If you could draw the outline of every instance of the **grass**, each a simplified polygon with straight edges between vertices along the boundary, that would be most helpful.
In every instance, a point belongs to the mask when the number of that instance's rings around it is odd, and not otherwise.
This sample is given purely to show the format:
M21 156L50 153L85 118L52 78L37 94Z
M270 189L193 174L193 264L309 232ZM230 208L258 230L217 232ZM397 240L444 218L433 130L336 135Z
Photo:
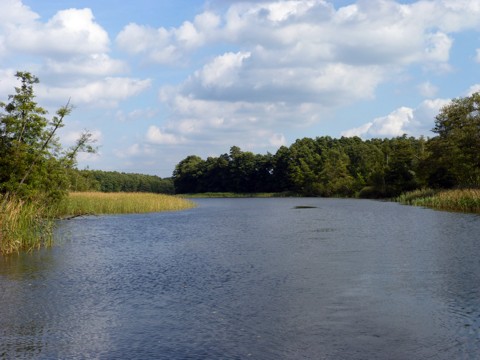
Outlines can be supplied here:
M0 196L0 254L7 254L21 251L29 251L42 246L47 246L51 244L53 239L54 219L51 210L40 202L33 201L27 202L8 195Z
M21 251L30 251L36 248L52 245L53 239L53 234L56 219L87 215L139 213L170 211L175 211L195 207L194 203L188 200L168 195L144 193L118 193L81 192L72 193L57 206L52 208L44 205L41 201L24 201L8 195L0 196L0 254L8 254Z
M480 213L480 189L466 189L446 190L436 191L427 189L425 190L419 190L402 195L396 200L401 203L410 205L421 206L442 210L463 212L476 213Z
M168 195L147 193L113 193L91 192L72 192L59 206L57 212L58 218L86 215L141 213L183 210L194 207L194 203L188 200Z

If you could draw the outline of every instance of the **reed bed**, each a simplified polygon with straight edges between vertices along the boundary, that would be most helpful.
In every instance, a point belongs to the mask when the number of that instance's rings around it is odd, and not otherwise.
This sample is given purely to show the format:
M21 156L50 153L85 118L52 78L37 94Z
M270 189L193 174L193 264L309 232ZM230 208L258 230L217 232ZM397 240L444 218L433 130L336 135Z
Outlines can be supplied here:
M398 198L398 201L402 203L418 206L423 206L441 210L476 213L480 213L480 189L457 189L455 190L446 190L430 193L431 194L425 193L423 197L421 193L414 194L408 193L403 196Z
M72 192L59 206L57 213L58 217L71 217L85 215L118 214L158 212L167 211L177 211L195 207L194 203L188 200L169 195L145 193L113 193L91 192Z
M51 244L53 240L54 221L52 211L40 202L34 201L26 201L18 199L12 196L0 196L0 254L7 254L22 251L29 251L42 246L47 246Z

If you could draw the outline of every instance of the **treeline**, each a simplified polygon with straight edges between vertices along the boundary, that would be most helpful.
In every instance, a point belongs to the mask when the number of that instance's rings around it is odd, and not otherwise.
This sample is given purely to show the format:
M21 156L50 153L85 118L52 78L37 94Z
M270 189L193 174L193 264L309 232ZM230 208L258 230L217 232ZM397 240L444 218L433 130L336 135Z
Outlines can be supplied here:
M170 178L162 178L157 176L133 173L128 173L111 171L91 170L75 170L70 172L69 177L70 191L90 191L113 192L144 192L153 193L174 194L173 180Z
M394 197L403 192L425 187L438 188L447 188L480 187L480 94L476 93L469 97L454 100L442 109L435 119L435 126L433 131L438 135L430 139L403 136L390 139L379 139L363 140L357 137L335 139L327 136L299 139L289 147L281 146L275 154L262 155L243 151L234 145L228 154L203 159L195 155L188 156L176 166L173 176L176 193L223 192L289 192L307 196L354 196L375 198Z

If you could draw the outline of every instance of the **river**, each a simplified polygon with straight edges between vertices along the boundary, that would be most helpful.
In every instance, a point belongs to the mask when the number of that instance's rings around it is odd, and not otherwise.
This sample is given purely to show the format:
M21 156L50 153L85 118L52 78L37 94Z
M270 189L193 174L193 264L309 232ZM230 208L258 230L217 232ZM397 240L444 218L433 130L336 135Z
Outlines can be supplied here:
M29 253L0 257L0 358L45 359L421 359L480 359L480 216L436 211L386 202L348 199L286 198L282 199L197 199L198 207L187 211L138 215L87 217L59 222L53 247Z

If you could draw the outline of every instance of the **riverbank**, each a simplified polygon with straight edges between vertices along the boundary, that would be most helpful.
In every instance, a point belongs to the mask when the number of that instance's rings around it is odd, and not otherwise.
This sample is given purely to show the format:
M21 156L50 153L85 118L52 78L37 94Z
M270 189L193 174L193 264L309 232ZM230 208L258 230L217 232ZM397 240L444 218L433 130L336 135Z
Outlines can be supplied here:
M476 213L480 213L480 189L466 189L444 190L423 189L410 192L401 195L395 200L403 204L427 207L440 210L460 212Z
M169 211L177 211L195 207L194 203L186 199L168 195L147 193L112 193L90 192L79 192L70 194L58 204L54 206L49 206L39 201L24 201L11 196L0 196L0 254L7 254L22 251L28 251L45 246L50 246L53 241L53 233L56 220L86 215L141 213Z

